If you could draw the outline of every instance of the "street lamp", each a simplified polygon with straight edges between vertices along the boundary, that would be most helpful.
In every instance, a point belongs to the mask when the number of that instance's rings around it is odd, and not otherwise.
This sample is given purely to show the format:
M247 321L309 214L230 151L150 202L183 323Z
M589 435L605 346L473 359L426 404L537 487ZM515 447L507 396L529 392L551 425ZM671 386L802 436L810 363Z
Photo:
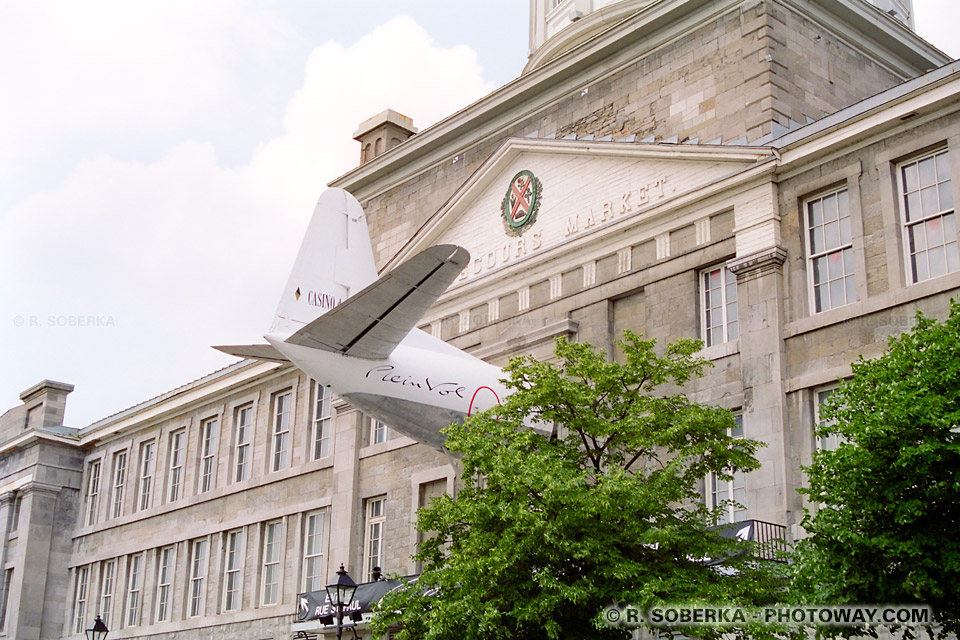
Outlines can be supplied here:
M108 634L109 630L98 613L95 619L93 627L84 631L87 639L88 640L104 640Z
M337 573L337 581L326 586L327 597L336 609L337 613L337 640L341 640L342 636L342 625L344 608L349 605L353 599L357 586L347 573L342 563Z

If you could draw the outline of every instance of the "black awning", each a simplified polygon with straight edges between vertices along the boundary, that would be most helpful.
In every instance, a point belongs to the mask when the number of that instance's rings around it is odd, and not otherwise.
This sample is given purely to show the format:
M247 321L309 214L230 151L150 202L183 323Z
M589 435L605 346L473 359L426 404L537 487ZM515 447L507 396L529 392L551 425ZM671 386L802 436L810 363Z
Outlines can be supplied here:
M344 614L371 612L375 604L388 592L408 582L397 580L388 579L378 581L359 584L352 601L344 610ZM325 590L297 594L298 604L295 622L304 622L337 614L328 598Z

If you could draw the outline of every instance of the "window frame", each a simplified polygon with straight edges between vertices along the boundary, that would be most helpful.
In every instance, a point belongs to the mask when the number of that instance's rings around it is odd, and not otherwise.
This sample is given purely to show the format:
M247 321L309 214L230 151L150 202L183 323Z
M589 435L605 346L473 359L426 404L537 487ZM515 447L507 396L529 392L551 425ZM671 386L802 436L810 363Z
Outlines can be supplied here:
M290 446L295 407L293 388L288 388L273 394L271 406L271 445L270 468L273 473L290 467ZM285 397L289 403L289 407L284 411Z
M209 562L209 541L207 537L192 540L190 547L189 582L187 613L188 618L202 617L205 612L205 585Z
M832 451L837 449L840 443L847 441L839 435L835 433L826 438L816 435L816 431L822 426L828 426L827 422L822 419L820 414L822 405L831 394L840 388L838 383L832 383L832 384L820 386L812 389L813 409L813 421L814 443L816 451Z
M734 472L732 480L723 480L712 470L705 479L704 496L706 508L713 510L718 507L722 501L732 501L743 505L742 509L729 502L727 504L725 519L721 521L715 519L714 525L730 524L748 520L749 508L747 501L746 480L745 482L746 473L740 471ZM735 439L744 439L743 416L742 411L736 411L733 416L737 426L734 430L728 429L727 435ZM718 486L721 482L725 484L724 491L719 491ZM742 492L743 500L737 500L737 492ZM719 499L719 495L727 495L727 498Z
M739 340L739 294L736 276L729 268L727 263L720 263L698 271L698 279L697 286L699 298L700 334L705 347L709 347ZM717 342L711 342L711 331L716 325L708 326L708 290L715 290L705 285L705 280L716 270L720 271L723 282L719 289L721 297L722 320L719 326L723 339ZM737 293L737 299L733 301L728 301L727 288L731 283ZM737 318L731 322L728 317L730 304L736 305ZM730 337L731 325L735 325L736 336ZM728 275L733 279L732 283L727 281Z
M73 634L80 634L84 631L87 601L89 596L88 592L90 569L89 565L77 567L75 575L74 590L73 622L72 627Z
M331 454L330 442L331 428L333 423L332 414L332 394L330 388L323 385L317 381L313 381L313 400L311 404L311 454L313 460L328 458Z
M283 540L283 523L282 518L264 523L262 531L260 586L260 606L273 606L280 603L280 593Z
M207 493L215 488L216 480L217 429L219 425L219 416L214 416L201 421L200 428L200 455L197 485L197 494Z
M171 433L169 439L169 457L167 498L169 503L175 502L183 497L185 470L187 436L186 429L180 429Z
M860 295L857 289L857 277L858 267L856 233L859 219L852 199L860 194L851 189L849 183L845 182L823 190L804 199L801 206L803 237L803 246L805 254L805 267L807 274L808 306L811 316L858 302ZM830 197L837 197L837 220L840 243L836 246L815 253L811 236L815 226L826 227L822 215L822 203ZM841 257L841 268L843 272L840 278L828 278L823 282L817 284L815 264L817 259L825 258L838 253ZM844 281L844 302L833 305L829 287L830 283L839 279ZM821 202L821 224L811 226L811 206L816 202ZM829 305L817 310L816 286L824 287ZM847 221L848 241L842 242L842 221L845 217ZM841 215L840 194L845 194L846 208L846 216ZM848 298L846 282L848 278L852 279L852 299ZM846 255L849 255L850 272L846 273Z
M175 575L176 557L176 546L170 545L159 549L157 553L156 590L156 623L171 621L173 587Z
M102 561L100 573L99 607L101 618L105 625L109 626L113 601L115 585L117 560L113 559Z
M244 532L242 528L225 532L223 540L223 613L241 610Z
M88 470L86 500L85 501L84 525L91 526L97 522L97 513L99 505L99 500L103 459L99 458L88 462L87 468Z
M303 545L302 552L303 588L304 592L324 590L324 564L326 559L325 546L327 531L328 511L325 509L305 513L304 518ZM311 534L311 521L319 524L314 526ZM316 562L315 571L311 571L314 567Z
M128 450L124 449L113 454L112 462L113 466L112 470L111 517L116 518L123 516L123 504L127 472Z
M143 577L144 552L128 555L126 601L124 620L126 621L125 627L134 627L140 624L142 605Z
M957 228L956 204L953 194L953 171L949 155L951 150L948 145L939 145L935 148L926 150L894 163L894 179L898 204L897 209L899 214L898 223L900 230L900 240L906 286L914 285L946 275L960 271L960 232ZM944 247L944 259L947 271L935 276L929 273L929 261L927 257L927 276L922 279L917 279L912 256L922 253L911 254L910 229L917 228L939 217L942 226L946 216L952 216L952 223L954 227L954 235L952 240L948 240L944 229L944 242L940 246ZM947 192L950 196L952 207L927 215L922 214L922 188L918 186L917 193L921 198L921 214L916 220L909 220L910 210L904 170L911 165L917 165L917 172L921 161L934 158L934 167L937 172L938 181L933 185L937 188L939 204L939 186L948 182ZM936 158L942 155L947 155L947 179L941 182ZM947 253L946 246L953 244L956 266L951 270L949 266L950 261ZM930 247L926 245L922 252L924 256L929 256Z
M157 441L154 439L141 442L138 460L138 474L136 511L139 512L149 509L152 501L153 479L155 473ZM149 456L145 455L149 452Z
M253 429L255 421L254 414L254 406L253 402L236 407L234 411L234 457L231 474L234 483L249 480L250 474ZM244 416L249 417L249 422L244 421Z
M385 534L386 514L386 495L368 498L365 502L364 551L364 560L363 564L365 581L373 581L374 567L380 567L382 573Z

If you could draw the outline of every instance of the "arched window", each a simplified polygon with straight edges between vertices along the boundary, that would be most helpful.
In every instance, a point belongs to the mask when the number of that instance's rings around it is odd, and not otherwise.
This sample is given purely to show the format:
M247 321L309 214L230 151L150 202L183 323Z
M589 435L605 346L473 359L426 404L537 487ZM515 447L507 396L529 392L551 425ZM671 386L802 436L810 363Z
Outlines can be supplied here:
M381 155L384 151L384 142L383 138L377 138L375 144L375 156Z

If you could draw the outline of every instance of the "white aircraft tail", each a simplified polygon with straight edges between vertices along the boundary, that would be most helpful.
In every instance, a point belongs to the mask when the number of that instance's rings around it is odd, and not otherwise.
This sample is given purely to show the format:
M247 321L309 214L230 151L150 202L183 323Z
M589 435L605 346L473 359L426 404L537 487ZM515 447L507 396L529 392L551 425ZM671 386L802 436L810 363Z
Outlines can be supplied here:
M324 191L319 198L289 278L280 301L270 330L270 334L290 335L343 302L377 279L377 274L365 214L358 201L351 194L341 189L331 188Z

